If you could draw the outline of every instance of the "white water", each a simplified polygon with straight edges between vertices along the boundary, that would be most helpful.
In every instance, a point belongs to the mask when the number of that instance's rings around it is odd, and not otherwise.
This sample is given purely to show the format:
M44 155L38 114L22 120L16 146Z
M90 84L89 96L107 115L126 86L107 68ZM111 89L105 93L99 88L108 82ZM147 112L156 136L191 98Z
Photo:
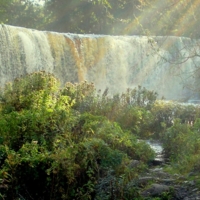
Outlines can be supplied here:
M154 38L157 43L152 44L148 37L138 36L117 36L95 35L86 35L63 33L45 32L17 27L4 25L0 25L0 85L4 85L7 81L11 81L15 78L24 74L42 70L53 73L61 80L62 84L68 81L75 82L86 80L94 83L97 88L104 90L107 86L111 93L123 92L128 88L132 88L141 85L148 89L157 91L160 96L164 96L167 99L187 99L192 97L192 93L185 87L188 83L193 87L195 82L195 76L188 77L195 67L194 65L200 61L200 58L191 59L180 65L173 66L169 62L165 62L160 56L172 61L176 60L179 56L180 48L182 54L189 55L193 46L197 43L187 38L167 37L169 38L159 37ZM155 49L159 49L159 52L155 53Z
M162 154L163 152L163 148L161 143L157 141L155 141L147 140L146 143L150 145L150 147L154 150L156 154Z

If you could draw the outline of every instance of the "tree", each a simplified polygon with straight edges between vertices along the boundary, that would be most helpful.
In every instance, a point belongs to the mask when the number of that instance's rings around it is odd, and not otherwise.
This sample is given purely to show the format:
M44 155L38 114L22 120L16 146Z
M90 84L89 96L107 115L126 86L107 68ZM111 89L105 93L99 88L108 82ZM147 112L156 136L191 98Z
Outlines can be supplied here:
M105 19L109 18L108 17L108 13L107 13L110 8L110 4L106 1L100 1L70 0L66 0L68 1L62 0L52 0L46 3L47 9L49 9L52 13L52 23L49 25L47 25L47 29L50 30L55 30L60 32L64 32L87 33L103 33L103 26L105 27L107 23Z
M1 23L9 24L10 25L26 27L26 28L43 29L45 23L46 24L47 24L49 19L48 20L49 15L46 11L45 13L44 7L38 5L31 1L27 0L0 0L0 15Z
M199 38L199 26L197 26L200 15L199 8L200 2L193 0L185 0L187 1L179 0L164 0L160 2L153 0L141 0L140 11L141 11L140 16L137 16L141 25L148 30L151 35L163 35L161 36L167 35L182 36L195 38ZM143 15L145 17L140 17Z
M12 0L0 0L0 22L3 23L1 22L6 22L7 20L7 13L8 9L12 2Z

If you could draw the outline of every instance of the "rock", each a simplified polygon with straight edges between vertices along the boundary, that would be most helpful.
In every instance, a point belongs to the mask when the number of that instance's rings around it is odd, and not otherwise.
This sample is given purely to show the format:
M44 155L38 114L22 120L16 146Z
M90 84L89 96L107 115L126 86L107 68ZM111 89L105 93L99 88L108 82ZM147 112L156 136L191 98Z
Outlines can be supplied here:
M140 161L136 160L131 160L129 166L129 168L134 168L139 166L140 165Z
M144 177L140 177L138 180L138 185L139 187L143 187L147 185L150 181L154 181L156 179L150 176L146 176Z
M169 178L169 174L165 172L161 171L153 171L151 172L154 177L157 177L161 179L168 178Z
M176 180L177 179L167 178L165 179L160 179L160 182L167 184L171 184L175 182Z
M167 192L171 191L170 190L170 187L166 185L160 184L152 184L151 187L142 192L141 195L144 197L158 197L162 195L162 193Z
M187 183L191 186L195 186L195 181L193 180L191 181L190 181Z
M194 188L193 190L192 188L192 192L194 192L198 191L198 188Z
M163 168L161 167L157 167L155 168L149 169L150 172L158 172L163 171Z

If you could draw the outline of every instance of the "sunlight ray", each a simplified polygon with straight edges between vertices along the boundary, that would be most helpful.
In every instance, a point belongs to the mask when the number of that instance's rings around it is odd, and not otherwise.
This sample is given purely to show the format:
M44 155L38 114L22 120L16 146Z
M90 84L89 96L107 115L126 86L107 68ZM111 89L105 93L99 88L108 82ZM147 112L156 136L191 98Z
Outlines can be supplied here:
M194 25L195 21L195 19L191 20L190 20L192 16L191 16L194 8L196 7L197 8L200 4L200 2L198 0L194 0L196 1L193 1L193 5L188 8L185 13L181 12L183 13L182 16L181 15L174 24L174 26L176 26L180 27L178 31L177 29L176 35L178 36L181 36L182 34L183 33L188 30ZM181 3L178 9L179 11L181 8Z

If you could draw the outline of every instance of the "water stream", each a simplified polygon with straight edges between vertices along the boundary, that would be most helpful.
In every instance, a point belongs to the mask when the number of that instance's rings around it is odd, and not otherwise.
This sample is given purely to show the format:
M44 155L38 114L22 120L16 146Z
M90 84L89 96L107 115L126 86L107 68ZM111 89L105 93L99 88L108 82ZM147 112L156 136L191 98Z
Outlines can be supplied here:
M157 165L158 164L160 164L164 162L165 160L164 161L163 147L161 142L154 140L146 140L146 143L150 145L151 148L155 151L156 155L155 159L154 159L153 163Z

